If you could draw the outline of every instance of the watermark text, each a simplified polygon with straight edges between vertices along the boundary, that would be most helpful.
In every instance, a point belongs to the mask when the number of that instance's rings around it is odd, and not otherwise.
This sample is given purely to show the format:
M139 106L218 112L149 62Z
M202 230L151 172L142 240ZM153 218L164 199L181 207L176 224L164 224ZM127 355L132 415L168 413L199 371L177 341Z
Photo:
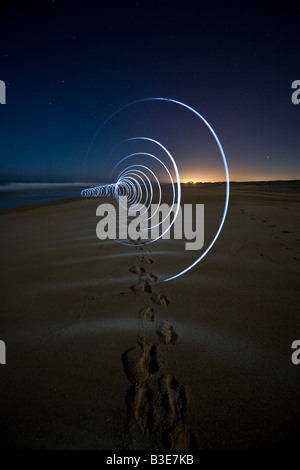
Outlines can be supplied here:
M291 88L296 90L292 93L291 98L293 104L298 105L300 102L300 80L296 80L292 82Z
M6 345L4 341L0 340L0 364L6 364Z
M6 104L6 85L4 81L2 80L0 80L0 104Z
M291 346L292 349L295 349L291 357L292 363L295 365L299 365L300 363L300 340L294 340Z
M99 205L96 211L96 215L102 218L96 225L96 235L101 240L109 239L128 240L144 240L169 239L186 240L185 247L186 250L200 250L204 244L204 204L196 204L194 208L192 204L184 204L182 209L179 204L174 204L170 207L167 203L159 204L152 204L146 208L143 204L128 205L126 196L119 197L119 205L117 209L113 205L108 203Z

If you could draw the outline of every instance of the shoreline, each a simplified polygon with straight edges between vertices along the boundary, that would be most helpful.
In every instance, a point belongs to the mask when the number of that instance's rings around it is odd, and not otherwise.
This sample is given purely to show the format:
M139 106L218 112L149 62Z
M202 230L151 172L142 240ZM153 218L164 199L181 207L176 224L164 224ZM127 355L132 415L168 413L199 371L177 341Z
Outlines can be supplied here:
M249 196L256 196L254 195L265 197L269 196L273 198L279 197L292 198L293 197L298 199L297 194L300 198L300 180L279 180L277 181L254 181L240 182L234 181L230 182L230 195L236 191L239 192L241 191ZM103 200L103 198L88 198L80 196L69 198L51 201L8 208L4 208L0 209L0 215L12 212L18 212L40 208L60 205L78 201L85 199ZM214 187L218 188L222 185L226 184L222 182L218 183L182 183L182 189L187 188L190 190L195 191L203 186L204 187ZM280 186L279 188L272 190L275 184ZM290 187L288 191L286 187L287 183ZM294 188L297 184L299 187Z

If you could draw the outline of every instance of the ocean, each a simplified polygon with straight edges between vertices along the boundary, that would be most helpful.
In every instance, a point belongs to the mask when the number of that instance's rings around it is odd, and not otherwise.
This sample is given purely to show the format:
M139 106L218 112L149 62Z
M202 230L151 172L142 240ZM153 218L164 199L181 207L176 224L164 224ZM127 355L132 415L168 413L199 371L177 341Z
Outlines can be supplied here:
M7 209L39 204L80 197L83 189L94 187L102 183L90 182L86 183L82 182L28 182L6 181L0 181L0 209ZM280 192L295 193L300 193L300 180L290 181L246 182L241 183L235 182L231 182L231 189L237 188L245 190Z
M0 184L0 209L6 209L46 203L56 201L80 197L83 189L99 185L99 183L67 182L30 182L2 181Z

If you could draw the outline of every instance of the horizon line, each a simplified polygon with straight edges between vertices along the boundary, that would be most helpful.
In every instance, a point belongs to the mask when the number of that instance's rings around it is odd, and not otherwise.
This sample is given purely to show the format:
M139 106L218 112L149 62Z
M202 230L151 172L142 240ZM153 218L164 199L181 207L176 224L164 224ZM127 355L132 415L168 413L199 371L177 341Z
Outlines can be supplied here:
M95 183L95 177L93 182L90 178L88 181L82 181L82 179L77 179L73 178L69 180L65 178L60 177L56 177L46 178L42 177L33 179L20 177L18 178L0 177L0 183L12 182L35 183L55 183L59 182L66 183L78 183L82 184L89 183ZM255 180L251 179L247 180L230 180L230 184L239 183L261 183L296 182L300 182L300 178L292 179L272 179L268 180L264 179ZM181 184L223 184L227 182L224 180L208 181L186 180L181 182ZM163 182L160 184L168 184L168 182ZM103 182L98 184L107 184Z

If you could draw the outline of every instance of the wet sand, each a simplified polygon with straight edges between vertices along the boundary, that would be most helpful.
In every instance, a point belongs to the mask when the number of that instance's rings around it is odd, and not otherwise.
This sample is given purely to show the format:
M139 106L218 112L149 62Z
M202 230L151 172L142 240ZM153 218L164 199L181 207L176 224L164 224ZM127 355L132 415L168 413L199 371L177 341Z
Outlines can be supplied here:
M292 342L299 338L299 194L294 184L278 183L276 187L232 184L228 215L219 239L202 262L183 276L167 283L158 282L167 272L174 273L183 268L191 253L185 253L180 242L164 240L144 247L138 244L127 247L111 241L99 242L95 234L97 201L83 199L1 212L1 263L0 288L1 300L0 337L7 345L7 364L0 367L0 398L1 444L3 448L30 449L176 449L224 449L295 448L300 418L299 367L291 364ZM212 200L222 188L195 186L185 188L187 200L195 202L206 192Z

